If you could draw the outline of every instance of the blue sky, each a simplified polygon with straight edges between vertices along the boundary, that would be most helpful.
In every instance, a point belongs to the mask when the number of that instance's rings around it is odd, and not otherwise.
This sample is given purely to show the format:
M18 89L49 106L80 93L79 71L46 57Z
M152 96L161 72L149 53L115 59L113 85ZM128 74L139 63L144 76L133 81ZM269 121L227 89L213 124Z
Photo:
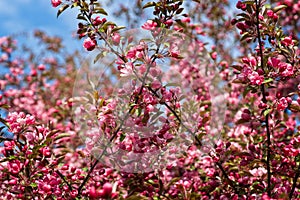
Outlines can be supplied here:
M56 16L57 8L52 8L50 0L0 0L0 37L2 36L20 33L25 32L32 33L34 30L39 29L44 31L53 36L54 35L64 38L64 44L69 48L81 48L81 42L77 40L72 38L72 33L77 30L76 14L76 10L68 10L63 13L57 20Z

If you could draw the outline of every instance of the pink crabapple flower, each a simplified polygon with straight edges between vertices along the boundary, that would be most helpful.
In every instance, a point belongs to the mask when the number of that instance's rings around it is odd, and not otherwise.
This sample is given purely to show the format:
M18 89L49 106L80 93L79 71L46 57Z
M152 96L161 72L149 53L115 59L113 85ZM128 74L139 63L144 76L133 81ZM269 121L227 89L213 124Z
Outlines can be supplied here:
M59 6L62 2L61 0L51 0L51 3L53 7L55 7Z
M287 108L289 103L291 102L291 98L289 97L285 98L287 97L283 97L281 98L280 98L278 103L277 108L280 112L281 111Z
M13 174L18 174L23 166L23 164L18 160L12 160L14 161L9 162L7 166L8 170Z
M118 45L120 42L121 37L120 34L116 33L112 35L112 40L114 45Z
M120 76L123 77L129 76L133 74L133 64L131 63L126 63L124 67L120 69L120 74L121 72Z
M281 42L281 44L286 45L284 46L294 45L294 43L291 37L285 37Z
M46 66L42 64L40 64L39 66L38 64L38 68L41 72L42 71L46 69Z
M95 50L94 49L96 46L96 41L91 39L90 37L89 37L85 39L83 44L84 48L85 48L89 51Z
M142 24L142 28L146 30L151 30L152 31L157 27L157 23L151 20L148 20L143 26Z
M267 170L263 167L258 167L260 168L255 168L251 170L248 171L254 176L259 177L260 177L267 173Z
M258 72L253 71L252 73L248 75L249 81L250 79L251 84L256 85L261 85L263 83L264 79L264 78L263 76L258 74Z

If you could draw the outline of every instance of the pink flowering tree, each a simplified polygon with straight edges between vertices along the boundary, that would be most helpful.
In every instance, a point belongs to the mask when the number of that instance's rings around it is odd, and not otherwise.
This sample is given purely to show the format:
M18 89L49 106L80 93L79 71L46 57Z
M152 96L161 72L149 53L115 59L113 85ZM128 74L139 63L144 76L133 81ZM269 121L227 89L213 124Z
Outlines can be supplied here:
M30 48L19 49L15 38L7 37L0 38L0 66L6 69L1 72L0 89L1 124L0 129L0 195L2 199L300 199L300 173L299 94L300 90L299 77L299 2L254 0L233 2L215 0L210 2L173 0L161 1L134 1L127 6L117 1L105 2L93 0L51 0L52 6L58 9L57 16L64 17L64 11L70 8L78 11L78 38L82 40L85 52L66 53L59 38L49 36L40 30L33 33L41 49L39 53ZM112 22L117 18L123 18L123 24Z

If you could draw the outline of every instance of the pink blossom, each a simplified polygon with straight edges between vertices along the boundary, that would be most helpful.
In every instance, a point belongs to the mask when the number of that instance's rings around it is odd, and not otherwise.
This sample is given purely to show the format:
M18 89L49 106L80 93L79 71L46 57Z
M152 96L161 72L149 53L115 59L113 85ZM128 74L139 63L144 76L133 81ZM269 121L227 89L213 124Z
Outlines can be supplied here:
M280 62L281 61L277 58L272 57L268 59L268 65L273 66L271 67L277 68Z
M38 69L42 71L46 69L46 66L42 64L40 64L39 66L38 64Z
M103 192L104 196L109 196L112 192L112 184L107 182L107 184L106 182L103 186Z
M93 21L93 25L97 26L103 23L103 22L100 17L101 16L97 16Z
M15 142L13 141L5 141L4 144L5 150L13 150L15 145Z
M118 45L120 42L121 37L120 34L116 33L112 36L112 40L114 45Z
M217 52L213 52L211 55L212 59L215 60L216 60L217 56Z
M190 23L191 21L192 20L188 17L186 17L181 20L181 21L185 23Z
M288 102L287 98L283 97L279 100L277 107L278 110L281 111L287 108L288 106Z
M293 42L291 37L285 37L281 42L282 44L286 46L293 45L294 45L294 42Z
M124 67L120 69L120 74L121 72L120 76L122 77L125 77L133 74L133 64L131 63L126 63Z
M51 3L53 7L55 7L59 6L62 2L61 0L51 0Z
M267 170L263 167L258 167L260 168L255 168L251 170L248 171L254 176L259 177L260 177L267 173Z
M146 30L151 30L152 31L157 27L157 23L151 20L149 20L141 27Z
M9 162L7 166L10 173L11 172L13 174L18 174L20 171L23 165L22 164L19 160L14 160L10 162Z
M153 81L151 85L153 89L157 89L161 87L161 83L157 80Z
M96 46L96 41L91 39L89 36L88 39L87 37L84 41L84 45L83 43L84 49L85 47L88 51L92 51Z
M274 14L275 13L271 10L267 10L267 13L268 17L272 18Z
M292 65L291 64L287 64L285 63L283 70L281 73L281 75L286 77L291 76L294 74L294 70Z
M249 81L250 79L251 84L257 85L261 85L263 83L264 79L264 78L263 76L258 74L257 72L253 71L252 73L248 75Z

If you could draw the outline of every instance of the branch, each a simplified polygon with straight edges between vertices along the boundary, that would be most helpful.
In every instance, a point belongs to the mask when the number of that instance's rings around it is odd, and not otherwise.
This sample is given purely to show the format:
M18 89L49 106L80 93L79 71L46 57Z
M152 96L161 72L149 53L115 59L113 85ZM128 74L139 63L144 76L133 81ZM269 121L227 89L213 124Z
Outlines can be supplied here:
M293 195L294 192L297 184L297 181L300 175L300 163L298 166L298 169L295 176L293 180L293 183L291 191L289 195L289 199L292 199Z
M271 142L271 138L270 140L271 134L269 126L269 115L268 113L265 117L265 121L267 134L267 193L270 198L271 194L271 175L270 158L271 148L270 150ZM255 2L256 6L256 21L257 35L259 46L259 51L261 63L261 68L265 74L264 60L263 53L263 46L261 38L260 30L259 25L259 10L261 5L261 1L260 0L256 0ZM262 99L265 104L267 102L265 90L265 86L263 83L261 86Z
M71 192L73 189L70 183L69 184L67 180L66 180L64 175L58 170L56 170L56 172L67 185L69 188Z

